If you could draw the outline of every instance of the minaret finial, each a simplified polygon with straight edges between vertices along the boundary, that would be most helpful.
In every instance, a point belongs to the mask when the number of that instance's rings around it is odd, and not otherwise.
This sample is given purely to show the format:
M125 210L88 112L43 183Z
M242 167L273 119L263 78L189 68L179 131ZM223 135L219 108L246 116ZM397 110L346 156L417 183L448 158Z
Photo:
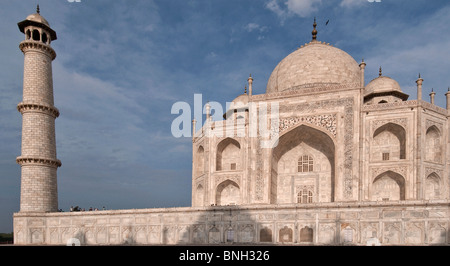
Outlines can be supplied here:
M383 76L382 75L382 68L380 65L379 72L379 77Z
M316 29L317 23L316 24L316 19L314 16L314 23L313 25L312 38L314 42L317 38L317 33L318 33Z
M40 13L40 8L38 3L37 5L36 11L39 15Z

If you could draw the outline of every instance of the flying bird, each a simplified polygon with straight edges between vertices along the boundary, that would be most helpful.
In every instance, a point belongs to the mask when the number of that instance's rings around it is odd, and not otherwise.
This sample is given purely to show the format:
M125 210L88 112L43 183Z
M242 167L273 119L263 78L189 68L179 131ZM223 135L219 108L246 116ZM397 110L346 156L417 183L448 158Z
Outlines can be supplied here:
M326 24L327 26L330 20L327 20Z

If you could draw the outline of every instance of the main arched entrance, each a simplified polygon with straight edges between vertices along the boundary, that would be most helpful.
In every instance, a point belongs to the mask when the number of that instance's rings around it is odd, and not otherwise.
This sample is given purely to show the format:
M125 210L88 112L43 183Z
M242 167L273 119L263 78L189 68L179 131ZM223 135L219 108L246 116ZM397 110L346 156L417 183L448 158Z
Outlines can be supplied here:
M305 125L301 125L284 134L279 138L278 145L272 149L271 174L271 203L275 204L292 203L305 204L317 202L334 202L335 192L335 146L334 142L330 136L324 132L311 126Z

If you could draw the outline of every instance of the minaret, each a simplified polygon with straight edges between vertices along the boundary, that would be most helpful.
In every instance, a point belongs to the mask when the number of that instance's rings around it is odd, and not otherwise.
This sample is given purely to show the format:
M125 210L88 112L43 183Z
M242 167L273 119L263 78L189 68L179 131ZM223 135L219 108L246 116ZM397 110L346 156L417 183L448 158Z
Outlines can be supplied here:
M25 34L25 40L20 43L19 47L24 55L23 101L17 105L17 109L22 115L22 138L21 155L16 160L21 167L21 187L20 212L56 212L58 208L57 183L57 168L61 166L61 162L56 157L55 124L55 120L59 115L58 109L54 107L52 72L52 62L57 55L50 44L57 39L55 31L51 29L49 23L40 15L39 4L35 14L31 14L23 21L18 23L19 30Z

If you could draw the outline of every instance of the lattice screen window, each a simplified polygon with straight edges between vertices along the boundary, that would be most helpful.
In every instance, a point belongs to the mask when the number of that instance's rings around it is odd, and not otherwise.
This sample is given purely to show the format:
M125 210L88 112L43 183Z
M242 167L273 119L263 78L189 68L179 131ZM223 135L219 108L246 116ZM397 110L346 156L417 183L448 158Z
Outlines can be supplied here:
M312 157L307 155L304 155L300 157L298 161L298 172L313 172L314 170L314 162Z
M310 190L304 189L300 191L299 191L297 195L297 202L300 203L312 203L313 201L313 194Z

